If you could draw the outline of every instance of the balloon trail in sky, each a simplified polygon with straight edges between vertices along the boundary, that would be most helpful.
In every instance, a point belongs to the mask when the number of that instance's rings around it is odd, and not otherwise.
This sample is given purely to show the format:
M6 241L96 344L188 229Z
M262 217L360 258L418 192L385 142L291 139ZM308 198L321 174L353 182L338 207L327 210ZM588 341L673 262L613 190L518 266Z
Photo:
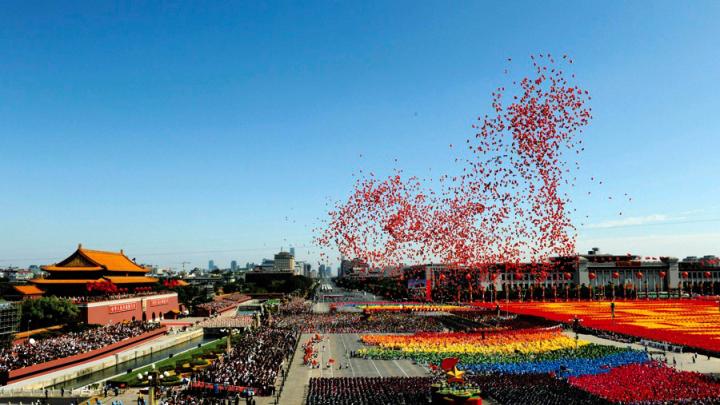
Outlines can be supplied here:
M570 198L567 191L575 186L577 178L573 174L579 167L578 158L583 151L581 134L592 118L588 91L570 82L565 70L572 61L566 54L557 60L549 54L531 56L532 75L497 88L492 94L491 112L479 118L473 127L475 134L460 147L451 145L458 167L456 174L443 174L434 181L406 175L398 168L387 178L361 173L349 198L332 209L317 234L316 243L325 250L338 250L343 257L360 259L375 267L434 262L442 262L452 266L482 269L494 263L545 262L551 255L569 256L575 253L576 229L570 219Z

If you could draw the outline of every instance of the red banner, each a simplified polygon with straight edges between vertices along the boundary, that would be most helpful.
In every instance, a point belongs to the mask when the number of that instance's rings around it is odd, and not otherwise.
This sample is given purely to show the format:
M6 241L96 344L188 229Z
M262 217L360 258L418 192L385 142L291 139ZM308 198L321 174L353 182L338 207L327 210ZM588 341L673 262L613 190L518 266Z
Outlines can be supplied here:
M116 313L132 311L137 309L137 302L132 302L134 303L130 303L111 305L108 307L109 313L113 314Z

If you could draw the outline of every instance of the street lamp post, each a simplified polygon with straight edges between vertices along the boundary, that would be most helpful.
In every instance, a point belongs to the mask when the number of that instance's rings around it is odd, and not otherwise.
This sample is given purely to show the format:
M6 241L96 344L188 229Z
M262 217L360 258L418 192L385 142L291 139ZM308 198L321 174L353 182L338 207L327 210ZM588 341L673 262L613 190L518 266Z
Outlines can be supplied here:
M163 379L169 376L169 373L166 371L161 373L155 369L155 364L152 364L152 368L151 371L147 371L138 374L138 379L147 383L149 391L148 393L149 399L149 405L156 405L155 394L156 388L159 387Z

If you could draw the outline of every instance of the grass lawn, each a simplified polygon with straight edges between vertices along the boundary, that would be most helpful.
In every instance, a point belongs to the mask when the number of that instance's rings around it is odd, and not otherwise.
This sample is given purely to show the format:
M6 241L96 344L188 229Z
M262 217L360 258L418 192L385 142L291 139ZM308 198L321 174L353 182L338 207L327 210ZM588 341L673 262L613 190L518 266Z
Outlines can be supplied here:
M227 344L226 342L226 338L222 338L208 343L199 348L195 348L174 356L171 358L166 358L154 364L157 371L164 366L173 366L179 362L189 362L200 357L204 353L219 349L224 350ZM137 375L151 370L153 366L149 365L135 370L131 373L116 377L111 380L114 383L124 383L130 386L136 386L147 385L139 382Z

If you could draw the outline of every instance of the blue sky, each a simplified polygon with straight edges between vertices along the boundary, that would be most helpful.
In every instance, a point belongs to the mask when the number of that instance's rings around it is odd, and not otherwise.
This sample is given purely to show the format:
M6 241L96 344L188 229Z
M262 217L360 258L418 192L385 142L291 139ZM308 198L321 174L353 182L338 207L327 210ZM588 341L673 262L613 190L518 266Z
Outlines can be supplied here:
M505 58L512 57L520 71L531 53L572 54L578 82L593 93L594 120L586 132L582 176L603 178L605 187L587 198L582 183L577 191L578 222L590 215L580 233L578 248L657 255L720 254L719 120L720 98L720 2L631 2L362 2L256 2L175 4L156 2L5 3L0 14L0 180L0 266L51 263L69 254L79 241L91 248L124 250L140 261L178 268L183 260L205 267L209 258L226 267L231 259L256 262L285 246L296 245L299 258L317 262L316 249L311 246L312 229L332 201L345 198L353 185L351 174L362 168L388 172L396 159L408 173L421 175L450 168L451 154L447 146L469 137L474 117L488 112L491 90L504 82ZM621 195L628 191L634 202L609 204L602 194Z

